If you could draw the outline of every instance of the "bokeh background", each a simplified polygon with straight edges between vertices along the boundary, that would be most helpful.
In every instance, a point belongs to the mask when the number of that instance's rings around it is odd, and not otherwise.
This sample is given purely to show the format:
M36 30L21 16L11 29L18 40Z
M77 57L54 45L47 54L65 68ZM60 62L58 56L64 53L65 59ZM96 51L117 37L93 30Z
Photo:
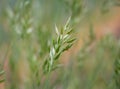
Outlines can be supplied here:
M115 61L119 54L118 50L120 42L119 43L120 35L120 0L0 0L0 69L5 71L4 75L0 76L0 79L5 79L4 83L0 83L0 89L115 89L116 86L115 81L115 77L114 73L115 69ZM71 17L70 24L74 30L75 38L77 39L71 49L62 54L58 62L63 66L59 68L52 72L49 78L45 75L42 74L42 64L49 53L49 48L51 40L56 37L55 30L55 23L59 28L65 25L65 23L69 17ZM35 75L36 71L40 71L38 75ZM39 88L37 86L40 84Z

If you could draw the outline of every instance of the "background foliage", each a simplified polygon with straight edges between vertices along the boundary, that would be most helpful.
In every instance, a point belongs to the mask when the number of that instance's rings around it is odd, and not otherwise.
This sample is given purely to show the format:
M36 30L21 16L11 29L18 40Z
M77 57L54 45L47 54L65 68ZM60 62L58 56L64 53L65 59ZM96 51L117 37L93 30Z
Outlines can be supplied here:
M94 29L94 22L104 20L105 18L109 18L114 8L119 7L120 4L119 0L0 0L0 84L0 89L119 89L120 87L120 41L116 39L116 37L112 34L108 34L104 36L98 40ZM84 30L84 26L89 28ZM82 33L83 37L79 37ZM84 34L85 30L87 33ZM82 43L79 42L82 40Z

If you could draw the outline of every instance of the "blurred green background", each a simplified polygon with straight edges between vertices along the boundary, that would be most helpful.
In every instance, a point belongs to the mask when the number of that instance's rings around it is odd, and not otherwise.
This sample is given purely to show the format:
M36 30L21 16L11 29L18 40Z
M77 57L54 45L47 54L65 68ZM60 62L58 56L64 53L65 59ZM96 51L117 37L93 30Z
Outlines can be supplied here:
M4 73L0 72L0 80L4 79L4 82L0 83L0 89L120 89L120 73L117 75L115 75L115 70L119 71L119 62L115 65L115 61L120 58L119 56L120 40L119 42L120 32L120 28L119 24L120 20L120 7L119 9L120 1L118 0L0 0L0 70L5 72ZM43 66L44 61L48 56L52 40L56 38L55 29L55 24L59 29L64 26L69 17L71 17L70 24L71 28L73 28L74 37L77 39L71 49L62 54L57 64L63 65L59 68L58 68L49 74L48 75L43 73L42 64Z

